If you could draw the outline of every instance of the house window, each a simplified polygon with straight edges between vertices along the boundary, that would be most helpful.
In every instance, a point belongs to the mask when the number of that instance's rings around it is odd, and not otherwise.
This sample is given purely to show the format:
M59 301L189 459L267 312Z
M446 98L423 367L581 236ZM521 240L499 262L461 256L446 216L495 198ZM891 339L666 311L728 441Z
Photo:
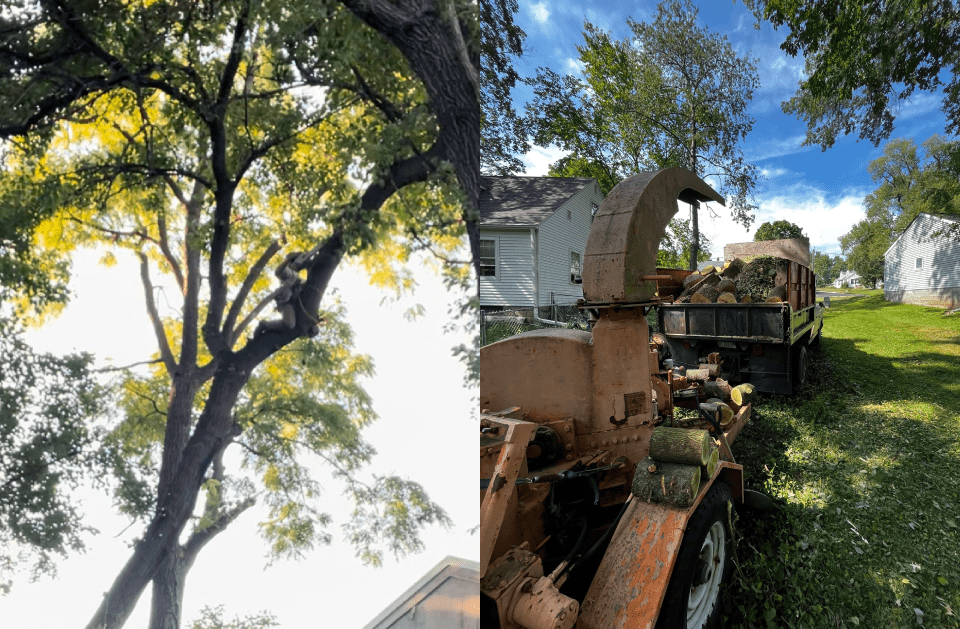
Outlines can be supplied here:
M923 268L923 258L919 256L916 260L915 265L915 269L919 269L918 270Z
M595 217L597 212L599 208L597 204L595 203L591 203L591 218Z
M571 252L571 282L578 284L582 283L582 272L581 255L576 252Z
M497 239L487 239L481 238L479 249L480 277L497 277L497 255L498 244Z

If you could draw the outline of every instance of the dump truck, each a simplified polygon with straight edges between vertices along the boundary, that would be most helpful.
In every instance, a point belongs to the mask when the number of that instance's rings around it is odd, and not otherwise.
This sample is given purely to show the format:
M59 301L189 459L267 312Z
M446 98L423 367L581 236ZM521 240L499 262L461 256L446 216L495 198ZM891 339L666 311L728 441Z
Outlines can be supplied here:
M656 256L662 234L681 202L724 201L710 186L688 170L674 168L635 175L615 185L596 213L584 254L582 309L595 321L591 330L548 329L525 332L480 349L481 625L485 628L515 629L710 628L719 623L721 584L731 576L736 506L751 497L744 488L743 469L729 448L750 418L753 393L749 383L734 387L719 377L718 355L682 373L667 361L662 343L651 339L647 317L660 302Z
M730 382L750 382L758 391L788 395L796 392L805 381L810 347L819 344L822 332L824 304L816 302L816 276L809 268L809 245L805 238L728 244L723 252L727 264L737 261L769 260L770 284L782 288L783 298L774 297L774 302L730 303L677 303L683 283L694 272L663 269L657 270L659 295L665 303L658 308L657 322L667 354L679 368L695 368L709 355L718 353L722 378Z

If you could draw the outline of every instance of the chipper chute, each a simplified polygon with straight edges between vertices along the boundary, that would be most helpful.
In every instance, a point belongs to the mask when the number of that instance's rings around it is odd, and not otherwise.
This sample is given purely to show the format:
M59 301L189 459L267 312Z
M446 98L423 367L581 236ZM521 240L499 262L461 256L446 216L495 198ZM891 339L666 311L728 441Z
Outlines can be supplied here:
M484 347L480 353L481 455L481 626L530 629L636 627L709 627L716 620L719 585L730 568L733 500L743 500L742 469L718 442L731 443L750 416L750 404L736 407L724 427L706 411L691 429L710 432L710 438L662 432L651 448L654 431L681 431L674 421L674 407L700 408L707 382L677 376L648 334L647 311L658 303L656 255L663 232L678 208L677 201L723 201L705 182L686 170L674 168L632 176L615 186L599 208L588 239L584 259L582 307L595 321L591 331L556 329L527 332Z

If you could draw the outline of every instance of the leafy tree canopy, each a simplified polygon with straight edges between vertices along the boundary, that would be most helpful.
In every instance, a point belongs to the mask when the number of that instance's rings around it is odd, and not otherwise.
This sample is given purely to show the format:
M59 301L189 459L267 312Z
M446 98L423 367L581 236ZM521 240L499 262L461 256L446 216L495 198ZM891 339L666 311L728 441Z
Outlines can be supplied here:
M868 165L870 176L879 186L865 198L866 218L840 239L847 257L848 268L857 271L866 283L873 283L883 277L884 253L894 241L921 212L937 215L956 215L960 209L960 143L946 141L936 134L919 146L911 139L893 139L883 146L883 154ZM960 231L955 228L946 232L949 237L960 238Z
M521 78L514 65L516 60L522 55L525 33L514 23L513 17L519 9L516 0L480 0L481 36L481 93L482 97L481 167L486 175L507 175L525 171L524 167L517 155L529 151L523 119L519 117L512 103L511 92Z
M772 240L794 238L805 238L806 236L801 228L795 224L785 220L780 220L771 222L765 222L759 226L754 236L754 241Z
M650 23L627 20L633 35L619 42L587 21L584 26L584 44L577 48L584 68L583 77L561 75L542 67L533 83L536 96L526 108L533 139L540 146L556 145L569 153L552 167L557 174L597 177L605 187L637 172L676 166L688 168L703 178L719 181L719 191L726 196L734 219L748 227L755 207L751 199L757 180L757 169L744 161L740 144L754 124L745 109L759 83L753 60L738 56L726 39L697 24L698 10L688 1L671 0L660 3ZM701 240L697 210L691 209L690 268L696 267Z
M476 7L468 2L449 2L425 11L420 3L315 0L295 3L226 0L215 5L192 2L57 2L6 1L0 14L0 137L6 138L0 182L0 216L16 218L17 239L0 232L0 258L39 269L38 277L64 281L70 253L81 246L98 248L106 264L139 264L143 291L129 311L147 311L159 348L149 368L129 369L116 376L111 400L117 412L99 443L99 459L108 465L118 509L143 523L144 532L89 625L119 628L148 584L153 583L153 628L177 626L186 573L203 547L257 500L270 510L260 528L274 556L290 556L331 538L309 461L319 456L344 483L358 508L347 534L363 560L377 563L385 550L401 553L418 549L420 527L450 521L416 484L393 476L363 482L356 473L374 454L360 432L376 416L359 382L373 370L369 358L355 355L343 308L324 296L331 275L346 256L362 260L379 284L401 290L413 282L401 265L417 247L448 255L461 244L465 225L474 224L479 155ZM22 283L16 316L50 310L39 281ZM467 278L463 265L446 266L453 281ZM75 362L75 380L83 377L83 361Z
M947 132L960 134L960 10L952 0L937 2L915 2L904 0L889 2L821 0L744 0L758 18L768 20L776 27L787 27L787 36L781 48L793 57L802 53L806 61L806 75L795 96L783 104L784 112L795 114L808 123L805 143L830 148L839 136L857 132L860 138L878 144L890 135L894 127L895 115L902 103L917 91L934 92L943 89L942 109L947 119Z
M817 279L817 285L822 287L832 284L837 278L842 271L846 270L846 263L840 255L832 256L820 251L814 250L813 255L813 269Z

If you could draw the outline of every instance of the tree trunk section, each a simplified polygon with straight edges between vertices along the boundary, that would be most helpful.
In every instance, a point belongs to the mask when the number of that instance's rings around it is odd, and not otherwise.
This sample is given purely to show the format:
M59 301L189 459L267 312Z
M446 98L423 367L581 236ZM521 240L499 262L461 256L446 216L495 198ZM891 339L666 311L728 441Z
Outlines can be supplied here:
M700 485L701 473L701 466L659 462L647 457L638 464L633 483L633 494L640 499L649 502L665 502L680 507L688 507L693 503Z
M718 398L722 400L730 399L733 387L726 381L721 379L704 382L705 393L708 398Z
M179 629L182 616L182 606L186 572L186 566L182 565L182 554L179 547L170 551L163 559L153 579L150 621L149 629Z
M755 396L755 388L750 383L743 383L734 388L731 392L730 399L739 406L743 406L751 401Z
M707 431L703 430L665 427L656 427L650 439L649 456L657 461L698 466L705 465L708 461L711 440Z

